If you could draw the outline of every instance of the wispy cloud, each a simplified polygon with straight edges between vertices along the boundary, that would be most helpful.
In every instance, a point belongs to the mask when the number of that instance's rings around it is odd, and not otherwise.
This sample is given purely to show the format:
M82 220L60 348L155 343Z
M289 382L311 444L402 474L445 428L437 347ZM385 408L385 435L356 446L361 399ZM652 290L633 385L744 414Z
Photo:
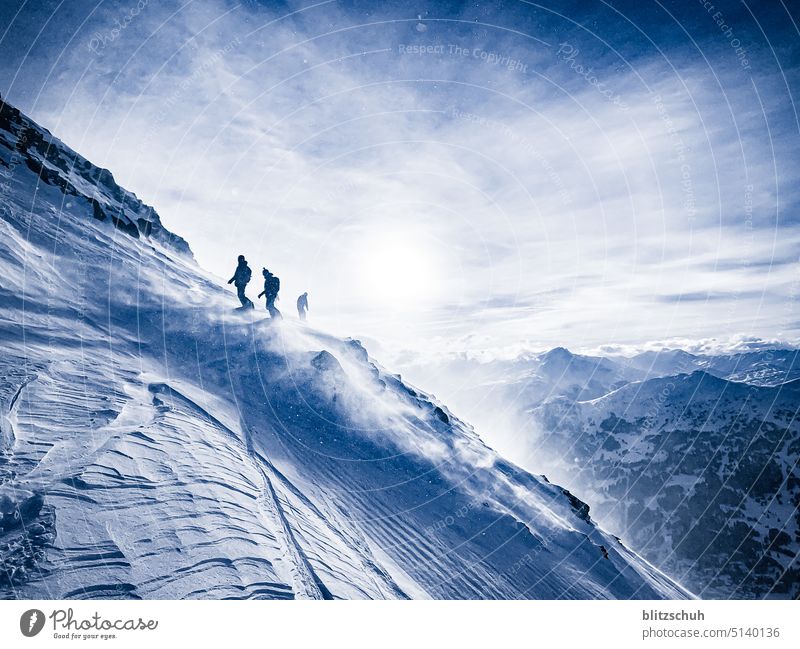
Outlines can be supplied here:
M594 34L563 17L531 7L497 8L483 16L433 2L427 12L328 2L286 5L199 0L185 5L149 2L100 48L90 45L136 6L75 4L69 17L55 16L62 30L24 60L8 35L0 46L14 55L3 79L8 94L88 158L113 170L119 181L156 206L168 226L188 238L201 263L224 277L239 251L282 276L284 300L309 289L314 321L337 332L372 337L390 348L487 347L624 344L649 340L752 334L768 337L797 333L798 242L797 123L783 74L796 82L798 70L774 65L767 44L748 39L749 73L706 15L691 15L702 28L695 47L679 33L651 23L643 30L658 48L618 16L600 15ZM388 264L424 266L424 276L407 271L420 299L391 300L396 287L364 284L364 258L384 245ZM400 231L409 255L389 254ZM51 17L44 10L27 18L31 24Z

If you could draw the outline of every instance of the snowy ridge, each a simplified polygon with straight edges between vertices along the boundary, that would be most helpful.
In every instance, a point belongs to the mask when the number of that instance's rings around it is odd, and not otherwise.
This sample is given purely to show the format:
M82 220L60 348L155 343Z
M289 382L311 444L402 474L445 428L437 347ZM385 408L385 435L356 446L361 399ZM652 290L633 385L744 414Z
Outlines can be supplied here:
M275 327L259 313L233 314L234 297L195 264L177 238L159 227L140 229L134 202L119 201L128 224L136 223L139 236L113 220L93 218L94 203L76 199L67 212L61 208L74 188L91 197L89 186L44 182L40 169L16 164L3 205L0 275L9 279L1 296L0 419L0 596L30 598L522 598L683 598L691 595L594 524L587 506L568 492L503 460L437 400L408 386L374 362L357 341L337 339L288 321ZM126 193L105 176L96 189L101 206ZM71 160L70 153L54 139L47 159ZM35 126L12 111L7 133ZM82 180L100 177L83 163Z
M110 171L98 168L54 137L47 131L0 98L0 166L7 175L13 178L19 165L23 165L39 179L30 189L41 190L46 185L56 188L62 193L61 200L53 204L60 214L84 214L88 211L93 219L110 222L121 231L133 237L151 238L177 252L192 256L187 241L163 228L157 213L134 195L116 184Z

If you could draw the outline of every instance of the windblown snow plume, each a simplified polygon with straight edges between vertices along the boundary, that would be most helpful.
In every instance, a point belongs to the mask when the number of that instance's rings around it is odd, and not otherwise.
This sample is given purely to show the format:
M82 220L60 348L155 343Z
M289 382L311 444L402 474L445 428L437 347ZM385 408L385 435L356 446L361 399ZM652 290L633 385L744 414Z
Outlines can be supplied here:
M260 311L234 314L235 298L195 264L184 240L164 229L154 211L10 106L0 111L0 162L7 180L2 193L0 409L0 593L7 598L679 598L690 594L594 525L587 506L568 492L501 459L437 400L411 387L373 361L358 341L336 339L289 321L273 326Z

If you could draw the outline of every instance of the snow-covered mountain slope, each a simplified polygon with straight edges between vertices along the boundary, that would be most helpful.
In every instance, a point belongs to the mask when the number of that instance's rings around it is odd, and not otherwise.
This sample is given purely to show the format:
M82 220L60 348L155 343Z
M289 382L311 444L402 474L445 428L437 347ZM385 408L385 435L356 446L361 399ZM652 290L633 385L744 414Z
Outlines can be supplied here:
M593 524L586 505L561 488L505 462L442 405L378 366L357 341L343 341L289 321L272 327L260 312L234 315L235 298L194 263L183 240L163 229L156 214L80 157L8 106L2 106L0 157L7 181L2 187L0 413L0 596L30 598L138 597L143 598L406 598L681 598L690 594Z
M632 383L601 398L580 403L562 397L531 410L531 452L550 468L550 475L592 503L597 518L655 564L680 579L703 597L800 597L800 566L797 561L800 543L800 380L772 388L727 381L702 371Z
M151 239L179 253L191 254L187 241L164 228L153 208L143 204L136 196L117 185L110 171L97 167L69 148L11 105L4 103L0 97L0 167L5 178L23 177L30 178L22 169L33 172L39 181L29 189L37 191L52 187L56 192L47 192L57 200L48 206L52 211L56 228L59 220L73 214L84 219L87 208L94 220L111 223L121 231L133 237ZM13 188L5 185L1 196L4 203L13 200ZM31 208L23 199L22 205L26 209Z

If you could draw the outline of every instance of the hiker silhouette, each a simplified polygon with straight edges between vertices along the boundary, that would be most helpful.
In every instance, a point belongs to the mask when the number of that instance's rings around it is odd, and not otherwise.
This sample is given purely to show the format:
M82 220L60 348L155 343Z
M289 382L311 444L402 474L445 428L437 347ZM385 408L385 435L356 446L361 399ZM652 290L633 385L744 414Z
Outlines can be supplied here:
M257 297L266 296L266 308L272 319L283 319L280 311L276 308L274 303L277 298L280 287L280 281L278 277L274 275L267 269L263 267L262 272L264 279L264 290Z
M245 259L244 255L238 255L238 264L233 276L228 282L228 284L234 283L237 290L237 295L241 303L242 308L254 308L254 304L245 294L245 288L252 276L252 272Z
M306 321L307 317L308 305L308 294L309 293L305 292L297 298L297 308L299 317L301 321Z

